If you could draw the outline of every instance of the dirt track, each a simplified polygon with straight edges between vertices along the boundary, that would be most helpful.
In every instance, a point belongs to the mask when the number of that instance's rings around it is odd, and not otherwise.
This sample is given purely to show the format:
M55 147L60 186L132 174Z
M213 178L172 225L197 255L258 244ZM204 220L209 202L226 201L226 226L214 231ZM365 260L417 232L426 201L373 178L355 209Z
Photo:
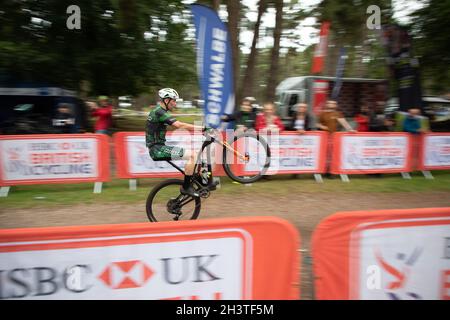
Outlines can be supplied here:
M432 207L450 207L450 192L416 193L372 193L368 194L356 193L314 193L292 194L280 197L267 195L261 196L244 195L238 199L239 203L236 206L236 198L218 192L202 203L201 219L242 216L263 216L274 215L285 219L292 223L301 234L302 247L301 286L301 299L314 299L310 250L310 239L313 231L321 219L337 211ZM49 226L84 225L111 224L141 222L148 222L145 213L144 202L135 204L107 204L64 206L49 209L43 208L5 210L0 208L0 228L42 227Z

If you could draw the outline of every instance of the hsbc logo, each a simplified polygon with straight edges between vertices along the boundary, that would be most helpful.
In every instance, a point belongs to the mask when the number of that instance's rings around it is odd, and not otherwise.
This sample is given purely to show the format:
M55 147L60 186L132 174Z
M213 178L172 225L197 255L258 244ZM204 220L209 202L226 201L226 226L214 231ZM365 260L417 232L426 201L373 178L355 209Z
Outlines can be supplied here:
M56 268L48 267L20 268L9 270L0 270L0 299L17 298L23 298L35 296L48 296L57 294L61 291L76 293L83 293L94 287L94 282L92 276L92 266L79 264L60 270ZM146 284L150 278L154 275L154 270L144 263L138 260L114 262L106 267L97 278L107 286L112 289L139 288Z
M21 298L40 296L50 296L79 294L87 292L94 288L94 292L99 289L98 281L111 290L130 289L144 287L157 272L148 264L140 260L128 260L111 262L97 271L93 265L81 264L58 268L47 266L43 267L21 268L9 270L0 270L0 299ZM159 259L160 265L159 275L164 283L171 286L181 285L185 283L195 283L216 281L222 279L213 270L212 266L218 255L198 255L173 258L165 258Z
M112 289L117 289L136 288L141 287L147 283L150 278L154 275L154 270L141 261L137 260L130 261L114 262L107 266L102 273L98 277L102 282Z
M115 246L84 247L53 250L0 252L0 299L121 299L170 299L179 297L188 299L194 297L199 299L251 297L251 265L246 262L251 261L250 252L241 237L236 237L233 230L231 236L216 239L210 238L181 241L166 241L163 246L158 242L141 243L138 251L133 251L134 243Z
M90 265L79 264L68 267L63 270L49 267L17 268L9 270L0 270L0 299L17 298L25 298L31 296L47 296L55 294L61 291L73 293L83 293L91 288L93 284L86 282L86 276L92 272Z

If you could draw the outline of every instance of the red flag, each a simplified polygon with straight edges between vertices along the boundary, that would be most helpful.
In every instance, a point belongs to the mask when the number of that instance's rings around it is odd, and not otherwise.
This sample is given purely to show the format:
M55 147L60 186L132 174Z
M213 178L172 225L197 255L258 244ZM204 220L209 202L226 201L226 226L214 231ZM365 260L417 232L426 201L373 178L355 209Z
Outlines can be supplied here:
M328 38L330 23L329 21L324 21L322 24L320 34L320 40L315 49L312 68L312 74L314 74L322 72L324 61L326 55L328 43Z

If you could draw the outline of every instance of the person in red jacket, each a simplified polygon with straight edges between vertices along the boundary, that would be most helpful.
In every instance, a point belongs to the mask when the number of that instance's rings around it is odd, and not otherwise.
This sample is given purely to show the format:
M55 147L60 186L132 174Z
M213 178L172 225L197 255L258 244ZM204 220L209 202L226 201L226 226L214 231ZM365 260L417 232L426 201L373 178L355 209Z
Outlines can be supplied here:
M112 105L108 101L108 97L104 96L99 96L99 102L100 106L94 103L90 104L92 110L91 114L93 117L97 117L94 128L96 133L107 134L111 133L109 132L112 122L112 113L113 109Z
M256 131L270 131L268 132L275 131L282 131L285 129L283 124L280 118L276 114L275 109L275 105L271 102L266 102L263 106L263 113L257 115L255 123L255 127Z
M370 119L369 108L367 104L363 104L360 109L360 112L354 117L354 121L357 125L356 130L359 132L368 132L369 130L369 123Z

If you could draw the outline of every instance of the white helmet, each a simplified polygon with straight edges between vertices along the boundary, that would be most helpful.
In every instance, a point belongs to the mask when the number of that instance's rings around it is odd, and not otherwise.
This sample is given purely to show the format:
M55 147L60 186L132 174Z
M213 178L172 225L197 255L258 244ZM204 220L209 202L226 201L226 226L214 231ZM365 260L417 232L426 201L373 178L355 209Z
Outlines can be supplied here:
M178 99L179 99L179 95L177 91L171 88L164 88L160 90L159 91L158 93L161 100L162 100L166 98L170 98L175 100Z

